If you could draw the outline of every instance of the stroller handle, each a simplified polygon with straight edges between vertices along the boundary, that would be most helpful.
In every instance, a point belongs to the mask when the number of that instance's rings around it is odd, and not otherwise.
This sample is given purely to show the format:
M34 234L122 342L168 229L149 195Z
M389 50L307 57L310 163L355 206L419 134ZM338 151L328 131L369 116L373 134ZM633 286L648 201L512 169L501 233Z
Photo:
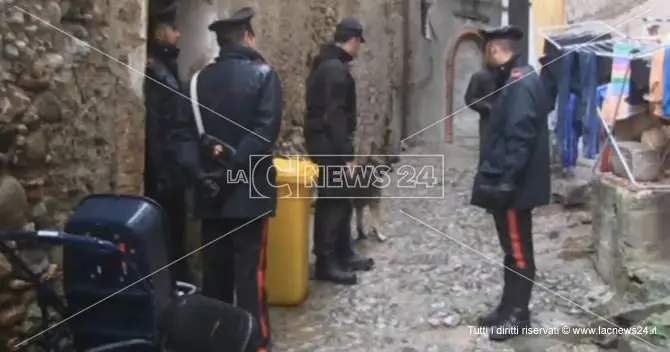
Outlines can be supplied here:
M69 245L78 245L88 247L93 247L99 250L101 249L113 252L120 252L119 248L111 242L88 236L75 235L60 231L46 230L31 231L19 230L14 230L8 231L0 231L0 241L30 240L52 245L62 245L66 243Z

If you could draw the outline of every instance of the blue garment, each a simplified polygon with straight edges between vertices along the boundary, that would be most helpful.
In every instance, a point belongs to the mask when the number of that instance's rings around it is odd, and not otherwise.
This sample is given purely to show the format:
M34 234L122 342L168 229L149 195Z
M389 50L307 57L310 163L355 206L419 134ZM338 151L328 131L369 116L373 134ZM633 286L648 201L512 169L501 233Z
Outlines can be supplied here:
M573 66L576 62L576 54L571 52L565 55L560 61L561 69L560 67L561 76L558 83L557 110L557 117L556 134L563 167L568 168L575 167L577 163L578 151L578 141L581 136L582 125L578 119L575 119L578 108L578 96L571 92Z
M576 166L579 154L579 140L582 135L583 125L578 113L579 109L580 99L576 94L570 94L567 105L564 110L564 114L559 121L558 125L560 131L558 135L559 139L562 165L566 168L572 168Z
M665 53L664 64L664 91L663 108L664 116L670 116L670 48L667 48Z
M600 146L601 120L598 114L598 101L597 88L598 76L597 55L590 53L578 53L580 85L581 88L580 95L579 109L576 116L581 117L583 130L582 133L583 153L585 158L592 159L596 158L599 152Z
M599 108L602 108L603 105L609 88L609 84L604 84L597 87L597 103Z

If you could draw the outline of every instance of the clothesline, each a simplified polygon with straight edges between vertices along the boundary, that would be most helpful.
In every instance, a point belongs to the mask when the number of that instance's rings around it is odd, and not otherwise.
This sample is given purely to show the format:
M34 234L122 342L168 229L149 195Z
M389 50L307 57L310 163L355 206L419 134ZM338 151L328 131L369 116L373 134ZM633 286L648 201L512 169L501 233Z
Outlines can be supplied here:
M603 158L602 168L609 165L611 147L624 166L628 168L627 161L623 159L616 140L610 132L616 121L635 116L653 105L658 110L659 104L670 105L667 92L664 99L658 84L670 88L670 82L651 83L653 67L670 71L670 61L659 62L660 53L670 54L670 43L664 43L659 36L629 37L603 22L593 21L539 30L545 41L545 61L554 58L561 58L561 63L543 70L541 74L549 92L557 103L556 109L559 120L556 131L560 146L564 167L569 168L576 164L577 143L581 138L587 159L598 156ZM601 150L600 129L606 132L605 148ZM670 20L645 19L647 23L670 23ZM654 112L655 116L669 116L667 106L665 112ZM634 183L635 179L627 172L628 179Z
M625 34L614 27L602 21L587 21L576 23L545 27L538 30L539 34L557 48L561 49L562 47L559 41L564 38L579 36L591 36L596 39L593 41L599 41L601 37L603 40L613 38L626 38Z
M666 48L666 44L660 43L655 39L648 37L643 38L614 38L610 39L596 40L589 42L563 46L560 50L591 53L602 57L621 58L632 60L639 59L649 60L655 53ZM617 45L629 45L636 48L629 53L616 52L614 49Z

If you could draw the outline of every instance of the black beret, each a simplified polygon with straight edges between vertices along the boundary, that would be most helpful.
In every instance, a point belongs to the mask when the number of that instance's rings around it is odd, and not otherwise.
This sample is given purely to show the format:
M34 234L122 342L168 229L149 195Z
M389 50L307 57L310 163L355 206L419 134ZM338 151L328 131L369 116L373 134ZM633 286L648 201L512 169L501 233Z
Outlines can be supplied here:
M511 26L506 26L493 28L481 29L479 31L480 35L484 38L485 41L489 41L499 39L506 39L515 41L519 41L523 39L524 35L522 30L517 27L509 25Z
M218 20L210 24L208 28L210 31L217 32L226 31L235 28L251 28L251 20L255 14L254 10L250 7L245 7L233 13L229 18Z

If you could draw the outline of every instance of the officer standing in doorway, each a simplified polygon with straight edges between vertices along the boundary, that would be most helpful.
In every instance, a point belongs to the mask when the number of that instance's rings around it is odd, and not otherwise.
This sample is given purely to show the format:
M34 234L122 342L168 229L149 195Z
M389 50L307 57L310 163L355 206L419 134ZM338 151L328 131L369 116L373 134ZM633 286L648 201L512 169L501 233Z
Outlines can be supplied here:
M523 64L515 49L516 44L523 36L521 31L513 26L481 31L486 40L488 63L495 73L497 88L502 89L492 108L485 144L473 189L472 204L489 210L493 215L501 246L504 252L504 287L501 301L494 311L479 318L479 326L513 328L520 329L492 329L490 335L491 340L502 341L521 333L521 328L530 326L529 305L535 272L532 232L532 208L548 204L550 199L549 137L547 123L547 100L539 77L531 66Z
M255 48L255 34L251 24L255 11L247 7L236 12L229 18L212 23L208 28L215 33L220 49L219 57L192 78L191 85L195 85L199 106L196 110L201 112L204 133L200 138L200 149L198 185L196 192L196 214L202 221L203 255L203 295L233 304L249 312L257 318L263 337L263 348L269 347L270 336L265 281L267 234L268 219L275 214L277 199L275 180L276 174L272 159L272 150L278 137L282 114L282 90L279 76ZM248 182L234 183L229 175L243 175Z
M145 195L159 203L166 213L169 224L169 233L168 246L171 262L182 258L186 252L186 204L187 174L176 165L176 144L172 138L176 124L180 117L183 101L183 88L178 74L177 59L180 50L176 46L181 35L175 25L176 9L176 1L169 6L161 7L150 16L148 50L145 88L146 122L146 151L144 180L145 184ZM170 266L174 280L193 282L186 260L180 260Z
M356 91L355 82L348 65L356 57L364 41L362 24L354 18L346 18L336 26L332 43L324 45L313 61L306 85L306 101L305 136L307 150L312 160L320 165L320 185L324 186L319 189L316 204L314 224L314 252L317 258L315 275L317 279L345 285L357 284L357 277L354 271L363 270L371 270L374 264L373 260L358 254L352 247L350 229L353 210L346 187L342 185L341 179L355 170L354 160L355 158L354 137L357 125Z

